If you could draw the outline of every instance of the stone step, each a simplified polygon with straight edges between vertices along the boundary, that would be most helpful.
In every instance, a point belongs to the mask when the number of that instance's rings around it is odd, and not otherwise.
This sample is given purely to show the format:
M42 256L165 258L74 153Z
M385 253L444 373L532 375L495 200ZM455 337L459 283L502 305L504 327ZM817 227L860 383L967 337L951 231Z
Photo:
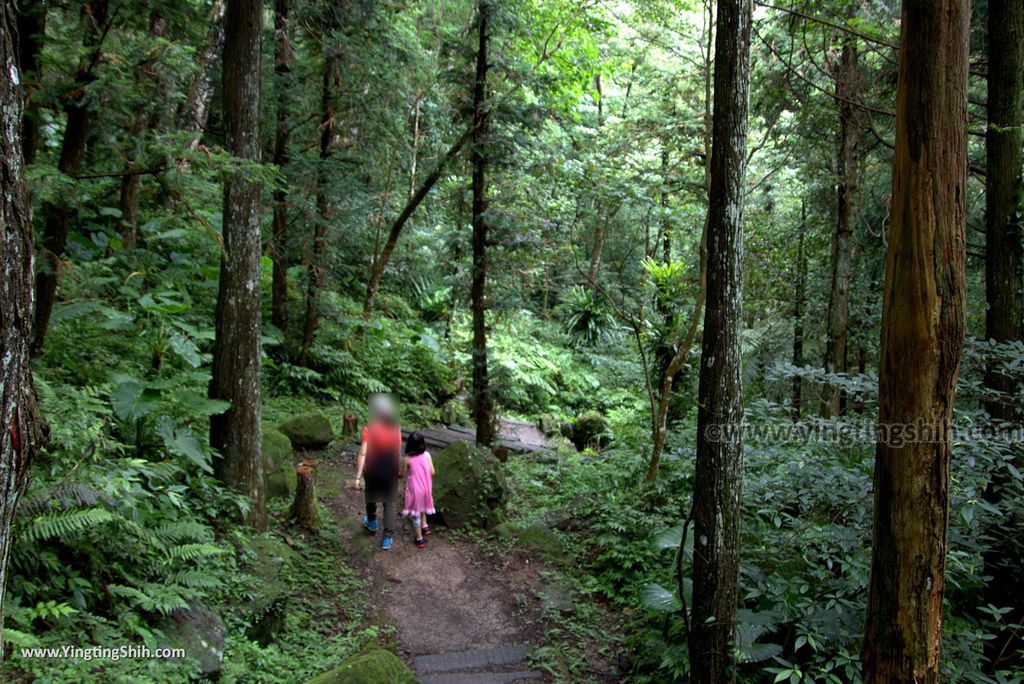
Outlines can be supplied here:
M419 678L420 684L511 684L524 681L540 679L543 675L540 671L513 671L508 672L442 673L425 675Z
M417 674L422 675L445 672L467 671L514 665L522 661L527 656L530 646L524 645L507 645L491 648L416 656L414 663L414 668Z

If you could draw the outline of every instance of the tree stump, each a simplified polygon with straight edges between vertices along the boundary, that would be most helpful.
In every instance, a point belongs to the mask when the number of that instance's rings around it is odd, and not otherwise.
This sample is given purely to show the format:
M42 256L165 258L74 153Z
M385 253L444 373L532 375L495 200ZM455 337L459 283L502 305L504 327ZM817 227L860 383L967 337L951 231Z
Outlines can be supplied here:
M315 479L316 468L319 462L315 460L304 460L296 467L297 479L297 484L294 502L288 512L287 520L306 530L315 530L319 525Z
M356 416L348 413L345 413L343 421L343 436L348 437L355 436L358 428L358 420Z

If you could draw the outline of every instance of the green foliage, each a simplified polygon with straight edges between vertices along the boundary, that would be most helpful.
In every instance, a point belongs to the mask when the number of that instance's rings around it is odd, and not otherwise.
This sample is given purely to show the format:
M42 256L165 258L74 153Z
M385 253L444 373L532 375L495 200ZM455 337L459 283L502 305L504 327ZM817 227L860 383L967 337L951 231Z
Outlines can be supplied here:
M563 305L565 320L565 330L574 346L595 346L600 343L615 338L621 327L602 297L579 285L571 289Z

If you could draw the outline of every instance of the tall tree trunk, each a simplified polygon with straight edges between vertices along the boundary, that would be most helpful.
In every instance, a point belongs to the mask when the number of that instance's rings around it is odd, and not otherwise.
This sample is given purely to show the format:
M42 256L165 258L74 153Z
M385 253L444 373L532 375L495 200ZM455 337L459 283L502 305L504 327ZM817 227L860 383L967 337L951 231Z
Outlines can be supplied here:
M792 365L797 368L802 368L804 361L803 349L804 335L803 319L806 295L807 261L805 251L806 211L805 204L801 200L801 219L798 238L797 265L797 273L794 296L793 317ZM798 372L792 380L791 405L791 417L793 421L801 420L802 400L802 378Z
M291 93L291 64L295 58L289 34L289 13L292 0L275 0L275 81L277 102L274 162L280 176L274 192L274 200L271 254L273 259L271 312L273 325L282 331L286 330L288 322L288 275L289 263L288 240L288 186L287 171L290 160L288 151L290 128L289 114L292 108L293 100Z
M599 199L595 200L598 205L597 221L595 228L588 272L588 281L593 289L597 289L604 241L606 236L608 221L607 207L603 200Z
M1024 338L1024 206L1021 200L1024 189L1022 174L1022 126L1024 122L1024 5L1018 0L990 0L988 6L988 108L986 194L986 338L1001 342L1019 341ZM986 587L985 602L1000 607L1013 607L1013 612L1003 617L1006 623L1024 622L1024 599L1017 588L1024 549L1017 533L1024 521L1002 519L991 532L996 541L985 555L985 574L993 576ZM993 367L986 371L985 385L996 393L996 398L986 403L986 409L994 420L1019 424L1023 417L1019 406L1012 400L1020 391L1018 381ZM994 667L1024 646L1024 637L1008 631L986 643L986 654ZM998 505L1014 480L1005 466L995 476L986 491L986 500ZM1024 461L1018 449L1013 464L1018 470L1024 468Z
M86 89L95 79L94 70L101 56L98 40L107 22L108 0L98 0L86 6L83 19L86 26L84 44L90 49L75 71L73 88L65 95L66 125L57 169L63 174L73 179L79 175L87 138L89 111L86 100ZM44 216L41 262L37 266L32 354L38 356L42 351L54 303L61 260L75 211L69 199L63 196L44 203L42 209Z
M490 12L490 0L478 0L478 45L473 95L473 136L471 154L472 176L472 270L471 293L472 323L472 371L473 413L475 421L477 443L489 447L494 437L493 397L489 385L486 313L488 306L486 300L486 279L488 264L486 251L488 242L486 173L488 161L487 151L490 113L487 98L488 51Z
M328 45L322 78L320 140L316 195L317 215L313 230L312 248L308 264L309 269L307 286L303 335L299 360L300 365L305 365L319 325L319 296L326 283L323 261L326 249L327 227L331 219L332 210L328 187L331 176L330 161L337 144L340 114L336 105L336 99L341 87L341 50L334 42L336 38L333 34L338 27L332 11L328 27Z
M405 224L441 177L451 161L457 157L459 153L472 136L474 129L469 129L452 146L410 198L406 205L392 224L387 238L379 255L372 264L364 301L363 320L368 320L372 312L376 294L388 263L400 237Z
M188 150L194 150L199 144L207 123L213 88L212 77L217 60L223 50L225 38L225 26L226 0L213 0L209 15L206 41L195 56L196 70L193 80L179 113L180 126L193 135L188 145Z
M24 106L21 139L22 151L26 165L34 163L39 139L39 109L35 95L41 75L41 55L45 37L47 6L45 0L38 0L34 2L19 2L17 13L18 68L26 101Z
M251 507L246 521L259 531L267 526L266 494L261 453L261 402L260 369L261 360L260 271L261 234L260 219L261 186L243 170L234 170L227 177L224 188L223 228L224 251L221 261L215 328L215 339L210 397L231 402L231 407L224 413L211 417L211 445L221 453L216 462L216 473L223 482L249 496ZM260 156L259 137L262 11L262 0L229 0L227 9L223 67L226 149L239 161L259 162Z
M853 269L852 247L854 223L854 204L858 181L858 109L856 105L859 90L858 59L856 37L846 33L842 39L841 60L836 72L836 92L839 106L840 138L837 160L838 198L837 222L832 245L832 274L827 323L827 336L824 369L827 373L838 374L846 373L847 367L848 321L850 291ZM840 416L843 391L840 386L826 381L822 391L821 412L824 417ZM853 18L856 13L851 9L848 17Z
M966 123L970 0L903 0L890 233L882 314L879 372L879 437L875 461L873 547L863 659L865 683L913 682L928 684L939 682L941 626L947 540L952 408L964 337L965 196L967 164ZM902 430L897 439L886 439L886 430ZM907 426L923 433L908 441Z
M140 198L142 177L140 165L144 148L143 143L147 130L156 126L156 105L152 103L140 103L133 114L126 138L127 145L124 174L121 179L120 207L121 213L120 221L122 242L125 249L135 249L137 242L139 198ZM140 90L159 93L159 74L154 68L154 60L148 59L139 67L140 79ZM162 36L168 22L160 12L155 10L150 20L149 39L155 40Z
M0 80L0 239L0 330L0 474L0 641L2 641L3 610L8 561L12 544L12 530L20 497L26 488L32 459L44 440L45 426L38 414L29 362L33 303L33 259L31 205L25 180L21 138L23 93L19 85L20 77L15 63L14 2L5 0L0 7L0 73L5 75Z
M705 311L699 390L697 450L692 515L694 528L693 611L689 641L691 675L694 682L734 682L736 676L732 643L736 621L739 575L739 538L743 459L740 426L742 420L740 335L742 307L743 205L750 68L751 0L719 0L715 52L713 142L708 222L707 307Z

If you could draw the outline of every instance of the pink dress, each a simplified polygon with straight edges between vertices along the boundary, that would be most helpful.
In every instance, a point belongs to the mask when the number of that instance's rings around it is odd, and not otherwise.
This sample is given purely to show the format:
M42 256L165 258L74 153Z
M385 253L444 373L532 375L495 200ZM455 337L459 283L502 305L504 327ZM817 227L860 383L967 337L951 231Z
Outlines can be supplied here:
M409 457L407 460L409 468L407 475L404 506L402 514L408 516L420 514L435 514L432 491L431 458L429 452L425 452L416 456Z

